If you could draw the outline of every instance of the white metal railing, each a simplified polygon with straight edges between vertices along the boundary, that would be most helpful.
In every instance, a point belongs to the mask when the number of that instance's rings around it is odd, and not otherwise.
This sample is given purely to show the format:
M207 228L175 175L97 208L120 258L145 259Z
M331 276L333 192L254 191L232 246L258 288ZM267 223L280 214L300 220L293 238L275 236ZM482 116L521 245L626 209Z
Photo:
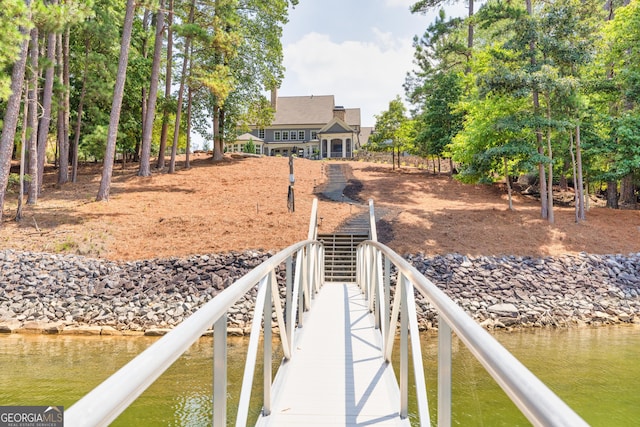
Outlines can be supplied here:
M177 359L213 325L214 334L213 425L219 427L227 426L227 312L235 303L258 284L258 288L236 421L236 426L246 426L249 410L249 404L260 340L260 333L263 329L263 378L264 382L263 413L268 415L271 406L272 356L272 313L275 312L284 358L289 359L295 346L293 329L302 326L303 312L308 310L313 296L321 287L324 252L322 245L314 240L307 240L293 245L274 255L221 292L196 312L83 397L65 412L65 425L81 427L107 425L116 418ZM277 280L276 271L281 264L286 264L286 299L283 307ZM317 200L313 201L312 220L315 228L315 215L317 211Z
M369 234L369 239L373 241L378 241L377 234L377 230L375 217L374 204L372 199L370 199L369 202L369 225L370 229Z
M438 312L438 415L437 426L450 427L451 420L452 331L461 340L532 424L536 426L587 426L588 424L547 387L484 329L469 316L442 291L399 255L383 244L371 240L362 243L358 248L357 281L369 301L369 307L382 334L384 346L383 350L386 361L390 363L396 335L400 333L400 360L399 381L401 397L400 415L405 419L408 415L409 366L408 353L410 339L418 413L421 426L430 425L429 412L416 313L414 289L418 290ZM391 264L395 267L397 274L394 297L391 303Z
M275 313L284 359L290 359L296 344L295 328L302 326L303 316L323 281L324 249L315 239L317 232L317 200L314 200L308 235L309 239L286 248L267 260L237 281L69 408L65 414L65 426L106 426L121 413L179 357L213 325L214 331L213 426L227 426L227 311L257 284L258 288L235 426L245 426L248 418L251 392L260 342L263 346L263 378L262 414L269 415L271 410L272 372L272 313ZM370 240L360 245L357 252L357 281L368 300L369 308L382 335L384 359L390 363L394 344L399 333L400 368L399 374L401 417L408 418L409 384L409 347L411 351L420 426L430 425L429 410L415 306L415 288L424 295L439 313L438 350L438 427L451 426L451 381L452 331L458 336L528 419L536 426L587 426L583 420L445 294L394 251L377 241L373 204L370 200ZM286 296L283 308L276 273L281 264L286 264ZM395 292L391 292L392 264L397 273Z

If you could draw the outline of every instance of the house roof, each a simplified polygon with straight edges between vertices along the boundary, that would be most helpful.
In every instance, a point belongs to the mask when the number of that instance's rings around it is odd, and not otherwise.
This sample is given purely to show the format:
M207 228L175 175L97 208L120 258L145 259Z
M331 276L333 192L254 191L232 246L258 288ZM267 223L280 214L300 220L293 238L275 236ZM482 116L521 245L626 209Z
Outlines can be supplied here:
M354 126L360 126L361 124L361 115L360 108L349 108L347 109L346 110L346 123L353 127Z
M320 134L330 134L347 133L352 132L355 130L340 118L334 117L317 133Z
M236 141L240 142L241 141L248 141L252 140L256 142L263 142L263 139L260 138L250 133L245 133L241 135L237 137L236 136Z
M309 96L300 96L278 97L276 111L272 126L285 125L324 125L331 121L333 117L333 110L335 106L335 100L333 95L323 95L321 96L311 95ZM360 126L360 108L353 108L351 109L346 109L346 122L351 126Z
M360 137L360 143L363 145L367 144L371 135L373 131L373 127L363 127L361 128Z

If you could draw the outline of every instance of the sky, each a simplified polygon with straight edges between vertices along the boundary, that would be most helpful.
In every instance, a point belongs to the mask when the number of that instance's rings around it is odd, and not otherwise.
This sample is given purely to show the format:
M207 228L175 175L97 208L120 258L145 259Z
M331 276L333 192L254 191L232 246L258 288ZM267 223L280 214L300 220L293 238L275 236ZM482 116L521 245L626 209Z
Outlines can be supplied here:
M414 68L412 43L414 35L422 35L426 29L435 19L437 11L431 11L426 15L410 13L409 8L416 0L299 0L299 4L289 11L289 22L284 26L282 42L284 55L285 77L279 91L279 96L334 95L336 105L361 109L361 125L374 127L375 116L388 109L389 103L398 95L404 100L403 84L407 73ZM447 6L447 16L463 16L467 13L462 3L457 6Z

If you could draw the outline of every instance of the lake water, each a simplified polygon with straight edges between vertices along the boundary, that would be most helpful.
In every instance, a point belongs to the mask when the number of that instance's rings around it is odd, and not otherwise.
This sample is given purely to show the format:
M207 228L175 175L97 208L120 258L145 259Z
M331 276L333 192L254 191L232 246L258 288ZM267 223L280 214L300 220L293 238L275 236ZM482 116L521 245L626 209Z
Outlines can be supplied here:
M593 426L640 426L640 326L591 329L542 329L495 333L496 338L589 423ZM158 338L144 337L81 337L13 334L0 336L0 405L61 405L66 408L151 344ZM118 426L190 426L210 425L211 414L212 338L202 338L111 425ZM453 424L463 426L525 426L529 424L501 390L464 347L454 338L453 375ZM247 340L239 338L229 338L229 409L231 420L238 399ZM436 406L436 336L427 334L422 338L432 417ZM257 403L253 409L255 418L260 408Z

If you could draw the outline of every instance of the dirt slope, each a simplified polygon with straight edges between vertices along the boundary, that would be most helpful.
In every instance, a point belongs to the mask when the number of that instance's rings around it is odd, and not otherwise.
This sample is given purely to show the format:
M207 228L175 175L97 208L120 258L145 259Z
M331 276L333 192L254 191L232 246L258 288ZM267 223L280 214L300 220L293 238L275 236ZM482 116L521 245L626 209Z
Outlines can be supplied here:
M0 249L13 249L81 254L119 260L128 260L256 249L279 249L306 238L312 201L325 179L325 162L296 159L294 163L296 208L294 213L288 213L286 199L289 176L288 158L227 158L222 162L213 164L206 155L195 156L190 170L179 169L176 174L156 173L150 178L136 177L136 165L115 168L110 202L94 202L100 179L100 165L84 166L80 172L79 183L56 188L53 170L46 175L44 193L36 206L25 206L24 220L15 223L16 194L7 195L0 234ZM621 253L640 252L640 211L614 211L602 208L590 209L586 223L575 224L573 207L556 208L556 224L550 225L539 217L539 203L534 200L517 196L514 211L508 211L506 197L497 187L463 185L445 176L435 176L422 170L406 168L394 172L389 165L350 161L352 179L357 180L354 195L365 201L372 197L381 215L381 234L387 244L402 253L424 252L430 254L455 252L472 255L514 254L543 256L584 251L595 253ZM319 212L321 219L320 231L332 231L341 222L364 207L321 200Z

